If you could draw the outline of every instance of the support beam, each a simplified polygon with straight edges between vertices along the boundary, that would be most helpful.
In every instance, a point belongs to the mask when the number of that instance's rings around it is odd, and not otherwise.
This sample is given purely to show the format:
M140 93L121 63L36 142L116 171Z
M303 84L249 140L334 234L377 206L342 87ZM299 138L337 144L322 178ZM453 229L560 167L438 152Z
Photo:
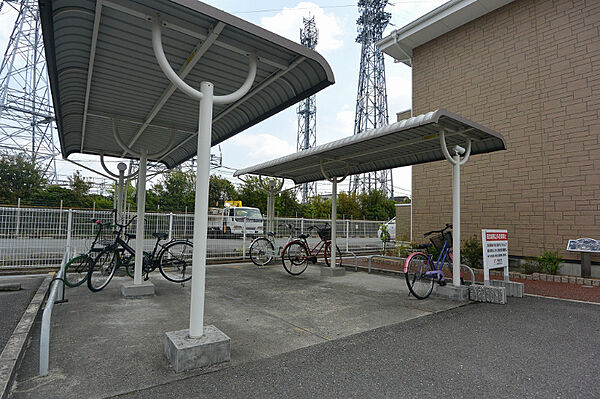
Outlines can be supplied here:
M103 0L97 0L96 2L94 23L93 27L89 61L84 105L82 127L82 135L80 147L80 151L83 153L88 113L87 115L89 104L89 99L91 87L91 82L93 74L98 33L100 23Z
M332 197L331 220L332 225L331 228L331 255L330 253L331 260L330 267L335 268L336 264L337 250L336 252L337 244L337 224L336 226L337 218L337 185L338 181L335 178L331 180L332 184Z
M138 176L137 199L137 209L136 232L135 264L134 279L134 285L142 285L142 279L143 254L144 246L144 222L145 208L146 186L147 156L147 149L142 149L140 156L140 160Z

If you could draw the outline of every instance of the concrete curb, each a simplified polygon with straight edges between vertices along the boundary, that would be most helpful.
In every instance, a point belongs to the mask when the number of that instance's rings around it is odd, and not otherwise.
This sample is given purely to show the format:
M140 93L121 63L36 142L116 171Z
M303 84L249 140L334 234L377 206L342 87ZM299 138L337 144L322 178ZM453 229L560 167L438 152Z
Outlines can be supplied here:
M34 322L47 294L53 275L48 275L41 284L24 313L0 355L0 399L7 399L16 370L24 352L26 342L31 333Z

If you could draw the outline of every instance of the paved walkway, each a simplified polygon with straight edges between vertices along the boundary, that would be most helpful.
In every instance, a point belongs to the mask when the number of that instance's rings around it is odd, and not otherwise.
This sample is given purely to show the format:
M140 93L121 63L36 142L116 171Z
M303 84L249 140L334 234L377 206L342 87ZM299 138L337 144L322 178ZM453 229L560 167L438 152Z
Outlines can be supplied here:
M287 274L279 264L261 269L251 264L210 266L207 271L206 323L215 325L232 339L231 362L209 369L177 374L170 367L163 353L164 332L188 328L189 306L189 286L184 287L163 280L158 273L152 280L156 286L157 296L129 301L121 297L118 286L128 277L117 278L101 293L90 293L85 286L67 290L69 302L55 306L52 321L50 372L48 377L38 378L39 324L34 327L34 337L26 352L12 392L12 398L60 397L65 398L103 398L145 389L250 362L260 362L281 354L304 348L457 307L458 303L434 299L419 301L409 297L404 280L388 276L349 272L345 277L321 278L319 268L311 265L302 276L294 277Z
M600 398L600 364L598 360L600 343L600 306L529 297L511 300L508 305L473 304L287 353L260 361L246 363L216 372L130 393L120 398L344 398L586 398Z

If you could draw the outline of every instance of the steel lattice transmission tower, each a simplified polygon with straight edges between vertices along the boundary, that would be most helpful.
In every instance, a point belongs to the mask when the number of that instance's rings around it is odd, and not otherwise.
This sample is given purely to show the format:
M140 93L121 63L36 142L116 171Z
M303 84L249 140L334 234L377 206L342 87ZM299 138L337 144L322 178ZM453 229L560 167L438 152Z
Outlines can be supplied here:
M390 13L384 11L389 0L358 0L359 16L357 21L358 31L356 42L361 44L361 54L358 89L354 129L354 135L371 129L386 125L388 121L388 113L385 74L384 57L380 49L376 47L376 42L381 39L384 30L388 24L391 17ZM365 191L376 189L381 190L389 197L393 197L392 170L385 170L377 172L353 176L350 183L350 190L354 192Z
M316 146L316 96L314 95L307 98L300 103L297 109L298 120L297 151L301 151ZM307 18L303 18L303 29L300 29L300 36L301 44L309 48L314 50L318 40L318 30L317 30L314 15ZM304 183L300 188L301 200L305 204L310 197L317 195L316 182Z
M18 14L0 69L0 150L7 152L27 152L33 162L42 166L48 178L53 183L57 182L56 158L59 152L54 143L54 114L50 96L42 33L37 0L13 0L0 2L0 10L5 11L7 7L12 7Z

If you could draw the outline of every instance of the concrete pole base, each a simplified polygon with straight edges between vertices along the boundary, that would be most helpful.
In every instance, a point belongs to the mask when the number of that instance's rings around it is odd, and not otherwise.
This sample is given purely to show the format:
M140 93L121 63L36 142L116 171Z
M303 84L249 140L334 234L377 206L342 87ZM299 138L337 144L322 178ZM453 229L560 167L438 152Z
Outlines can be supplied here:
M343 276L347 273L344 267L321 267L321 276L330 277L336 277Z
M121 293L123 297L128 298L138 298L147 296L151 296L155 295L155 288L154 284L149 281L144 281L139 285L135 285L132 280L131 282L121 284Z
M456 286L448 284L449 285L442 286L436 285L432 294L437 297L444 298L456 301L465 302L469 301L469 286Z
M480 285L470 285L469 288L469 296L472 301L481 302L501 304L507 304L506 296L507 298L506 291L505 287L500 287Z
M176 372L180 372L208 366L224 362L229 361L231 349L230 344L230 338L213 325L205 325L203 337L197 338L189 338L189 329L169 332L165 333L165 341L164 350L166 356Z
M524 284L522 283L509 281L495 280L490 280L491 286L494 287L504 287L506 291L506 296L511 297L515 297L522 298L524 295Z

